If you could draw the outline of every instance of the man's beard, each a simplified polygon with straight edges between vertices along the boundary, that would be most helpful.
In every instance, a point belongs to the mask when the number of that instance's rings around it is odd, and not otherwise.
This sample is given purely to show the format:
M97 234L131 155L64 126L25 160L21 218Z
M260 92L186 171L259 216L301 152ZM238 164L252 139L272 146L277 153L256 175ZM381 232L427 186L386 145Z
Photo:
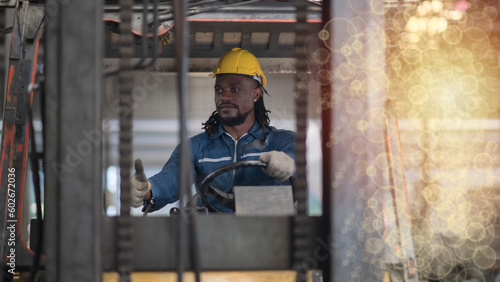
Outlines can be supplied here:
M225 126L235 126L243 124L250 113L250 110L249 112L245 114L241 114L241 113L238 109L238 114L234 117L226 118L222 118L219 114L219 119L222 125Z

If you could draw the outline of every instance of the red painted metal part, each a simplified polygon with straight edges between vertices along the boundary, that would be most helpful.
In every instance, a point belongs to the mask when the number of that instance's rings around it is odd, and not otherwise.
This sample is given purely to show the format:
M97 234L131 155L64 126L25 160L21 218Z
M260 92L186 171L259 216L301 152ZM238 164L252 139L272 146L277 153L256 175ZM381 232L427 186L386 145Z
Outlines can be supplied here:
M159 36L163 35L169 31L170 29L165 27L165 26L162 25L158 27L157 32ZM110 18L103 18L103 21L106 22L110 22L119 24L120 22L119 20ZM134 30L136 29L131 29L131 32L136 35L138 36L142 36L142 31ZM154 35L153 33L149 33L148 32L147 37L153 37Z
M7 90L5 94L5 104L3 126L3 131L1 143L0 166L0 198L3 203L4 207L0 212L0 225L4 231L8 220L15 220L17 237L16 246L16 256L34 255L33 251L29 249L20 231L21 223L23 197L27 167L27 160L29 141L29 122L27 113L31 108L34 94L33 91L27 93L28 85L35 82L38 52L40 39L43 33L43 26L41 22L37 23L30 23L40 27L34 41L30 42L24 38L21 38L21 33L16 32L23 27L19 23L26 24L26 21L15 21L15 26L12 33L12 40L9 67L7 86ZM16 198L15 213L15 219L10 216L8 208L8 201L7 194L9 186L9 169L15 168L15 180L14 185ZM0 253L5 261L7 256L1 248ZM28 17L28 13L24 13Z

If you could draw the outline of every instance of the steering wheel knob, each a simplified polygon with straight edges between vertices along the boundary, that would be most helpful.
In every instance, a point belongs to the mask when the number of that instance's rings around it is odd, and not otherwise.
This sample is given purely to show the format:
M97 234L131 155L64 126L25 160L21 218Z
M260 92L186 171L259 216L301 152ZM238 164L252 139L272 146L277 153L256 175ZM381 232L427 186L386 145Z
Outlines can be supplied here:
M171 217L173 215L177 215L180 214L180 209L176 207L172 208L171 207L169 214L170 212Z

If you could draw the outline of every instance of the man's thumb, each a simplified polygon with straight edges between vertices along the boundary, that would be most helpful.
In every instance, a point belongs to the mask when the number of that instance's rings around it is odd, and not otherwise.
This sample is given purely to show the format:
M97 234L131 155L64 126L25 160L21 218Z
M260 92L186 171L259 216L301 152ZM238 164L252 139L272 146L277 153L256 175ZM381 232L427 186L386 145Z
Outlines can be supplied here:
M136 174L135 172L136 178L137 180L142 182L146 182L147 180L147 178L144 172L144 168L141 159L136 159L135 162L135 168Z

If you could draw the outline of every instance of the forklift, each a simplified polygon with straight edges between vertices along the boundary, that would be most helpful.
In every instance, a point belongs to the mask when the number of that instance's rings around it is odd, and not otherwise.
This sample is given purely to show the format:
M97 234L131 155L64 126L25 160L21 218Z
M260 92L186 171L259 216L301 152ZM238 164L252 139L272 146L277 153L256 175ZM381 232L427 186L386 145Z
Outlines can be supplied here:
M352 0L348 1L306 0L115 0L93 1L50 0L0 0L5 27L1 28L5 65L0 188L0 227L1 281L423 281L500 281L500 183L497 171L498 110L500 103L497 99L500 45L500 4L486 0ZM276 109L272 120L296 132L294 185L285 189L255 186L254 193L234 186L234 194L221 196L235 206L236 214L199 214L189 200L192 195L188 139L199 127L207 101L206 89L214 84L208 76L221 56L234 47L250 50L262 63L262 70L278 83L269 86L270 102ZM152 169L160 169L175 143L180 143L182 161L179 167L179 201L161 212L149 213L150 201L143 211L130 207L130 182L134 157L142 156ZM199 197L214 196L210 182L224 172L264 163L247 161L220 168L206 178Z

